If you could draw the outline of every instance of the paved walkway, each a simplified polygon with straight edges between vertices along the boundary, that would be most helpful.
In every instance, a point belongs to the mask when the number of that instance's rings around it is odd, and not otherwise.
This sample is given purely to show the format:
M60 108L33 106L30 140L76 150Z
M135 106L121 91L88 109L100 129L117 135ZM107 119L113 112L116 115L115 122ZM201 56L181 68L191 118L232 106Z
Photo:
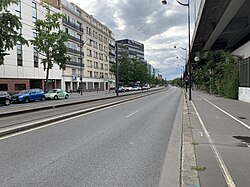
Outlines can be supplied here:
M185 126L185 121L189 123L189 128L192 132L193 140L192 144L194 149L194 157L196 161L196 165L189 165L183 170L189 170L190 172L194 170L198 172L198 181L193 182L192 177L195 178L195 174L191 174L191 179L186 176L183 186L192 186L213 187L217 186L224 187L232 187L236 186L243 187L249 186L250 180L249 178L250 174L250 159L249 155L250 147L250 103L234 100L227 99L213 95L198 91L192 91L192 101L188 101L188 93L186 99L188 115L188 119L185 120L185 113L184 115L183 126ZM183 145L185 145L185 137L184 139ZM183 132L185 135L185 127Z

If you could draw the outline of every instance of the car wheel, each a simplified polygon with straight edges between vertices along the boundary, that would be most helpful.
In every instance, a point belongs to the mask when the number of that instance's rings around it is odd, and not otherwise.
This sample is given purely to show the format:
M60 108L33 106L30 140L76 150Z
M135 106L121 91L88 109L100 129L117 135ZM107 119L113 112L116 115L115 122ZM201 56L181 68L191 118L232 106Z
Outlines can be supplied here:
M56 94L54 97L55 100L58 100L58 96Z
M5 105L7 106L11 104L11 101L8 99L6 99L4 105Z
M42 97L41 98L42 103L44 100L45 102L45 97L44 96Z
M27 96L24 100L25 103L29 103L30 101L28 97Z
M69 97L69 95L65 95L65 99L68 99Z

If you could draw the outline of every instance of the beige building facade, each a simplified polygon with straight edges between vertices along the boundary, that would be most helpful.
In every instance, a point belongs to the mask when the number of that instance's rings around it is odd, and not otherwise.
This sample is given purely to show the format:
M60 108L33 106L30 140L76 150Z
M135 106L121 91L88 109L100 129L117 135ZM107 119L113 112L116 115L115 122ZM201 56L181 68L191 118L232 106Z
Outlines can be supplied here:
M76 91L82 88L84 92L85 91L102 90L107 90L113 85L111 85L115 78L110 72L110 68L114 61L114 48L113 48L115 41L112 31L106 26L101 23L93 17L79 7L72 3L67 2L66 0L61 0L61 13L65 15L65 17L62 21L62 30L66 31L69 35L69 39L67 43L68 50L68 54L71 60L67 62L66 70L62 74L62 88L68 91Z

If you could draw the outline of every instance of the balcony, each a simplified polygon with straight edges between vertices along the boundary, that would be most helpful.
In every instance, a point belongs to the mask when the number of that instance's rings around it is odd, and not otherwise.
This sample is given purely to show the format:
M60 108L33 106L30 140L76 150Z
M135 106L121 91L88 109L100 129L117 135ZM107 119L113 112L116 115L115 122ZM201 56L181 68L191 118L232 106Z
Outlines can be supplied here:
M69 25L69 26L74 28L82 32L83 32L83 29L79 26L67 20L68 19L63 18L62 21L64 24Z
M72 40L79 42L79 43L83 43L84 42L80 39L71 35L69 35L69 38Z
M81 67L83 68L84 66L85 65L78 62L68 61L66 61L66 65L69 65Z
M68 47L68 49L67 47L68 52L76 54L80 54L80 55L84 56L84 52L76 50L77 49L73 49Z

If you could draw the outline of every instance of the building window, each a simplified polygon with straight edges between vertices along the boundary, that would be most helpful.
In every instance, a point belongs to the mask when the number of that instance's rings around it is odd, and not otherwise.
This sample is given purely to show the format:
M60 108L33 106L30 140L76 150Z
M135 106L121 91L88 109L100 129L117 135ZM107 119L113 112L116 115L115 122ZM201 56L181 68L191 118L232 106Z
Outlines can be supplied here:
M35 22L36 22L37 18L37 3L34 1L32 1L32 21Z
M38 52L36 47L33 48L34 58L34 67L38 67Z
M20 18L21 18L21 1L19 1L18 0L17 5L15 12L16 10L16 16Z
M94 72L94 77L97 78L98 78L98 72Z
M17 50L17 65L19 66L23 66L23 60L22 49L22 45L21 44L17 44L16 46Z
M76 75L76 69L72 69L72 74L73 76Z
M15 90L26 90L26 84L15 84Z
M88 49L87 50L87 56L93 57L92 56L92 51Z
M5 91L9 90L8 89L8 84L0 84L0 90Z
M87 60L87 66L91 68L92 68L92 61L91 60Z
M93 77L92 72L93 71L89 71L89 76L92 77Z
M104 74L101 72L100 74L100 78L104 78Z
M94 62L94 68L97 69L98 69L98 62Z
M102 66L99 68L103 70L104 69L103 64L104 63L99 64Z
M80 16L81 16L81 11L77 9L76 12L77 15Z

